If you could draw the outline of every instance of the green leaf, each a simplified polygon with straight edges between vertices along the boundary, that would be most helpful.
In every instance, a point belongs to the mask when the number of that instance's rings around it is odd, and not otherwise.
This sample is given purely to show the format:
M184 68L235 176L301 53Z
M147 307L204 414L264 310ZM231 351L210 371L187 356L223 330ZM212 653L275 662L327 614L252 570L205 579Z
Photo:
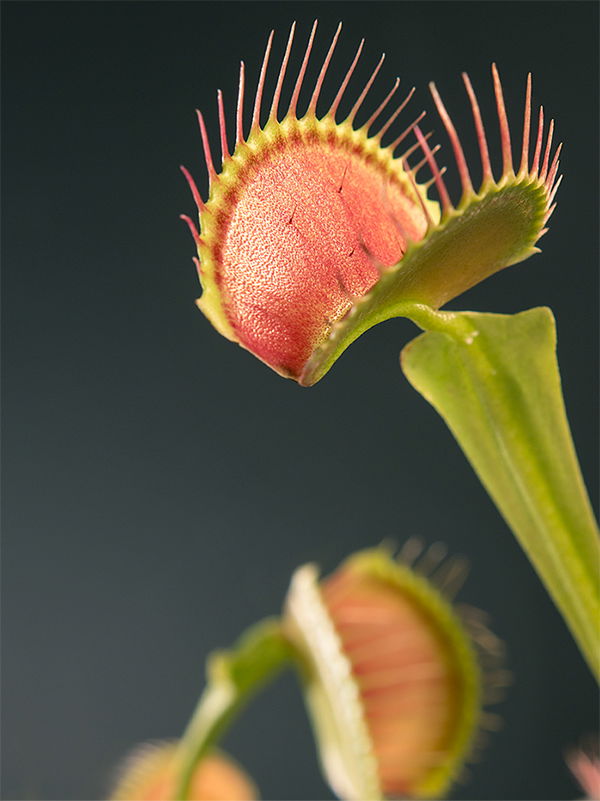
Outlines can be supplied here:
M440 412L488 491L525 550L561 612L594 673L600 676L600 553L598 531L579 468L565 412L556 354L555 321L549 308L536 308L513 316L472 313L436 313L430 309L415 307L412 318L428 331L406 346L401 355L401 365L410 383Z

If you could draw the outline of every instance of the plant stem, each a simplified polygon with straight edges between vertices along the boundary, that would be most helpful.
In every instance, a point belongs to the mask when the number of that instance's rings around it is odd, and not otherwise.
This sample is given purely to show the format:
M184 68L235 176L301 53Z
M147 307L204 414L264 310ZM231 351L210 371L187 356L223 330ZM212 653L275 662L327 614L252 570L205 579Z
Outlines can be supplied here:
M554 321L549 309L535 309L512 316L469 313L438 312L419 304L405 304L402 313L428 332L405 348L401 364L409 380L443 416L488 491L521 544L564 617L596 677L600 677L600 539L578 463L566 416L556 359Z
M262 686L277 675L290 661L292 653L291 647L283 635L279 622L275 620L267 620L254 626L245 633L232 650L216 653L210 656L207 667L207 685L180 742L178 755L179 771L173 798L179 801L183 801L188 797L191 781L198 763L216 743L242 708L258 690Z

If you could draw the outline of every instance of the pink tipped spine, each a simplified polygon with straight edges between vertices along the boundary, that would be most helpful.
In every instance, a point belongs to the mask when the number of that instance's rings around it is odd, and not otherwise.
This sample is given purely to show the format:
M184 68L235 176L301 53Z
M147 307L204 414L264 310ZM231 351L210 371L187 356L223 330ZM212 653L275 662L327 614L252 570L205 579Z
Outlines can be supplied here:
M463 71L462 76L469 99L477 137L481 160L482 168L482 187L486 184L494 181L490 161L486 135L478 102L468 74Z
M554 199L560 185L562 183L563 175L561 175L556 182L550 192L548 198L548 205L551 205Z
M545 182L548 170L549 163L549 159L551 148L553 136L554 128L554 122L553 118L550 122L549 127L546 144L542 167L540 173L539 177L541 182Z
M422 111L417 117L394 141L387 146L387 149L393 152L404 139L410 134L426 115L426 111ZM409 96L408 100L412 94L412 90Z
M325 77L342 28L342 22L339 23L328 51L316 82L312 97L309 103L308 113L315 115L317 104Z
M296 115L296 110L299 97L312 47L318 22L315 19L311 32L300 70L293 92L288 111L288 115Z
M245 66L243 61L240 61L240 68L236 116L236 144L241 144L245 142L243 130L243 113L244 103L245 81Z
M543 106L540 106L538 120L538 126L536 142L533 161L531 169L531 175L533 176L537 175L539 167L539 163L541 152L543 138L544 116Z
M513 172L512 151L509 126L505 106L502 87L497 67L494 62L492 65L493 82L499 123L503 164L503 177Z
M529 144L531 120L531 101L532 79L532 74L528 72L526 88L526 94L524 112L523 135L521 159L519 170L519 175L524 175L528 173Z
M184 214L180 214L180 219L184 221L188 227L197 245L202 244L202 240L196 227L196 226L189 216Z
M474 194L473 188L468 168L460 141L453 123L438 92L433 82L428 85L439 115L444 125L452 146L462 186L462 198L465 199Z
M418 140L414 144L405 151L404 151L400 157L400 161L405 161L417 150L422 146ZM426 142L433 136L433 131L431 131L426 134L423 137ZM435 154L439 150L441 146L438 145L431 150L431 155ZM428 159L426 156L425 159L428 163Z
M430 149L426 139L417 124L414 129L416 136L430 167L442 205L443 214L444 216L452 211L453 207L444 181L442 175L436 162L435 158Z
M296 22L294 21L291 27L284 55L280 69L274 94L271 108L269 118L271 120L277 121L278 117L279 105L282 86L287 70L288 63L295 32Z
M512 153L510 133L501 83L497 68L494 62L492 66L493 81L499 122L501 141L503 164L503 177L513 172Z
M421 184L422 189L427 192L435 182L435 177L432 177L427 181ZM444 166L439 171L440 176L443 176L446 172L448 167Z
M388 104L391 99L396 92L400 83L400 79L397 77L392 88L388 93L384 99L364 124L363 127L367 132Z
M385 134L389 129L395 120L406 106L412 97L415 91L415 86L409 92L407 96L404 100L395 110L384 125L381 128L375 137L378 142L381 142L381 140Z
M546 178L545 184L548 191L550 190L554 181L558 169L559 163L560 154L562 150L562 142L558 147L554 156L547 179Z
M557 204L553 203L549 208L545 215L543 220L544 224L546 224L552 215L556 208Z
M251 127L252 132L260 128L260 118L262 99L266 75L274 34L274 30L272 30L269 36L261 68L256 94Z
M184 176L189 186L195 203L197 207L199 214L204 210L204 203L201 197L200 193L194 180L189 171L182 165L180 165L180 169Z
M417 164L410 169L411 173L415 178L418 173L427 163L427 158L423 157ZM431 151L434 156L441 148L441 145L437 144ZM419 147L419 143L414 147Z
M217 174L215 170L209 141L203 116L201 112L198 110L196 111L200 129L205 159L209 176L210 182L217 180Z
M344 78L336 96L330 108L329 113L335 121L335 115L344 93L350 80L360 56L364 45L364 39L362 39L352 62Z
M220 137L222 157L222 164L225 160L230 158L230 154L227 140L226 125L222 91L218 89L217 98Z
M348 122L352 125L359 110L376 77L379 72L385 58L385 53L383 53L372 74L352 109L348 118Z

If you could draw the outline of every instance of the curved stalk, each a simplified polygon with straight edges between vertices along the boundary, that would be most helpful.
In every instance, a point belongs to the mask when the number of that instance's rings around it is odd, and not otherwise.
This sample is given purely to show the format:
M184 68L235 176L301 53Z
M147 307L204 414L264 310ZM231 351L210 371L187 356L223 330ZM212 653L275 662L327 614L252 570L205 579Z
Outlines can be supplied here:
M443 417L487 490L518 539L569 626L592 671L600 678L600 544L598 530L580 471L567 420L555 352L556 344L554 317L549 309L537 308L512 316L491 314L438 312L424 305L406 303L398 311L427 331L403 349L400 362L407 378Z
M179 772L173 798L182 801L188 797L191 780L199 762L216 743L242 708L266 681L273 679L290 661L292 650L284 636L278 620L266 620L254 626L245 633L232 650L215 653L209 657L207 668L207 685L179 745Z

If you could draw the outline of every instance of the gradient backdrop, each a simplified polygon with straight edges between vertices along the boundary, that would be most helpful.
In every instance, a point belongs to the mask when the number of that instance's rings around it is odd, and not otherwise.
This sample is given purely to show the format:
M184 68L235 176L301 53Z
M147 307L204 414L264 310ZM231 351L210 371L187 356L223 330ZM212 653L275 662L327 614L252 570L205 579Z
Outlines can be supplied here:
M203 662L210 649L230 644L246 625L279 610L293 568L313 559L329 571L353 549L415 535L468 556L473 570L459 598L489 611L496 633L507 642L515 684L499 711L505 724L455 797L467 799L564 799L579 794L563 762L564 749L598 727L594 684L569 635L510 533L435 412L411 388L398 368L398 350L417 333L407 321L389 321L359 339L315 389L300 389L218 335L193 305L199 291L192 262L193 242L177 215L194 207L177 165L186 163L207 189L194 110L202 107L216 148L215 92L222 87L231 119L240 57L246 60L250 88L254 86L268 30L277 28L274 58L279 61L291 20L299 22L299 41L305 41L313 18L322 20L310 80L340 18L345 28L324 94L330 100L361 36L368 39L354 88L364 81L382 50L389 54L364 119L398 74L419 92L405 123L422 107L433 110L425 83L435 78L474 161L474 136L459 71L467 69L475 81L497 153L489 65L498 60L513 121L521 111L526 71L534 72L534 98L556 117L566 175L543 254L500 274L456 301L452 307L509 313L545 303L555 310L566 401L584 473L597 501L596 335L598 6L594 3L378 3L8 2L3 5L4 199L4 532L3 555L4 798L93 799L105 796L116 763L136 742L179 735L203 684ZM253 773L266 799L331 798L318 773L310 731L294 679L287 675L254 703L224 743ZM432 117L445 161L451 159L441 123Z

